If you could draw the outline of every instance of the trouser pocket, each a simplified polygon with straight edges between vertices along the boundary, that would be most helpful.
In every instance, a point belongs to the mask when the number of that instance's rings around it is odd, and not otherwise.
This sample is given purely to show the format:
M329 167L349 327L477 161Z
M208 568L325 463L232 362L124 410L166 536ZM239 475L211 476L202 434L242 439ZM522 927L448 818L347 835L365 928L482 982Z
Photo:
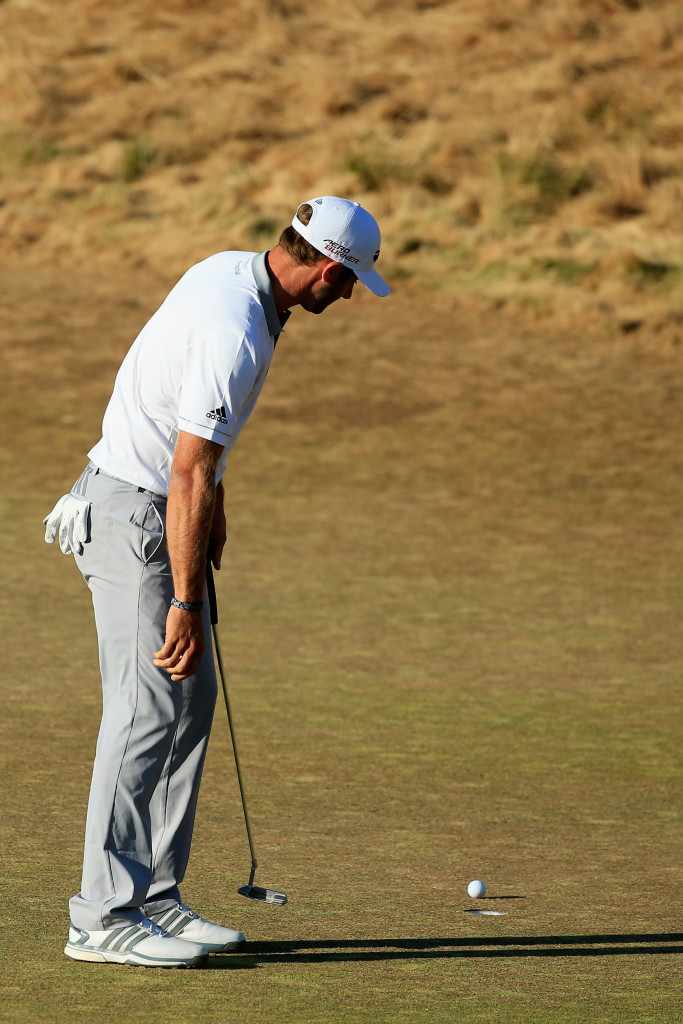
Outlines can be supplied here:
M167 550L165 520L165 515L153 500L138 509L131 521L139 530L140 535L138 552L141 559L145 564L167 558Z

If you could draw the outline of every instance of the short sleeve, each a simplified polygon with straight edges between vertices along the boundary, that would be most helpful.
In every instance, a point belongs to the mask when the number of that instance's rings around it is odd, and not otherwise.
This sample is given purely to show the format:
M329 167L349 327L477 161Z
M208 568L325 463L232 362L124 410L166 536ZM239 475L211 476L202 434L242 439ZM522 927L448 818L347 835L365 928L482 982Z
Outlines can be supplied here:
M226 446L231 447L241 426L240 419L250 401L262 375L254 349L247 338L237 332L217 332L192 342L186 352L177 423L180 429Z

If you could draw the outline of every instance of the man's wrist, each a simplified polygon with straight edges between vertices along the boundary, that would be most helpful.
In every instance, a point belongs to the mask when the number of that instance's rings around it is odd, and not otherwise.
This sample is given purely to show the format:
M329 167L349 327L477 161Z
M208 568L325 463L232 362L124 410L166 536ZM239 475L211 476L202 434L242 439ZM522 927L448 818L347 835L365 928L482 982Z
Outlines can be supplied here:
M203 607L203 601L193 602L187 602L179 601L173 596L171 600L171 605L176 608L186 611L195 612L200 611Z

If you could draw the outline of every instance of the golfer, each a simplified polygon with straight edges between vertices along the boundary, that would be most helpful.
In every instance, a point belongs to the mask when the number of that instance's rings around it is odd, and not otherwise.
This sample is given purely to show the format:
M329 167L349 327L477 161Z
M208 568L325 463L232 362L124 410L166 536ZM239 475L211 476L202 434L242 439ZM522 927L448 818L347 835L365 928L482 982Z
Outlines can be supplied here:
M89 464L71 490L45 519L47 543L58 537L62 552L72 553L92 595L99 646L104 705L88 804L81 891L70 900L71 923L65 954L75 960L165 967L201 965L209 953L236 950L244 941L243 933L205 921L182 901L180 890L188 860L200 782L217 691L206 597L206 559L219 570L226 533L222 479L226 458L258 400L281 331L292 307L319 314L340 298L350 299L357 279L377 296L390 291L374 267L380 251L380 231L374 218L356 202L325 195L302 204L275 248L263 253L227 251L212 256L188 270L139 334L120 367L103 422L102 437L89 453Z

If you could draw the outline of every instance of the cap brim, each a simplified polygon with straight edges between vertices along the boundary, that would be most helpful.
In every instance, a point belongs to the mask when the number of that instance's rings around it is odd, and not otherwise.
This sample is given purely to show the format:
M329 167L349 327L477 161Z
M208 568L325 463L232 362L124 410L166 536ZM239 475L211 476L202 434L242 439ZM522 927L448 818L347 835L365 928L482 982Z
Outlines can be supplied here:
M357 277L360 282L374 294L380 297L385 297L389 295L391 290L388 285L375 269L365 271L355 271Z

